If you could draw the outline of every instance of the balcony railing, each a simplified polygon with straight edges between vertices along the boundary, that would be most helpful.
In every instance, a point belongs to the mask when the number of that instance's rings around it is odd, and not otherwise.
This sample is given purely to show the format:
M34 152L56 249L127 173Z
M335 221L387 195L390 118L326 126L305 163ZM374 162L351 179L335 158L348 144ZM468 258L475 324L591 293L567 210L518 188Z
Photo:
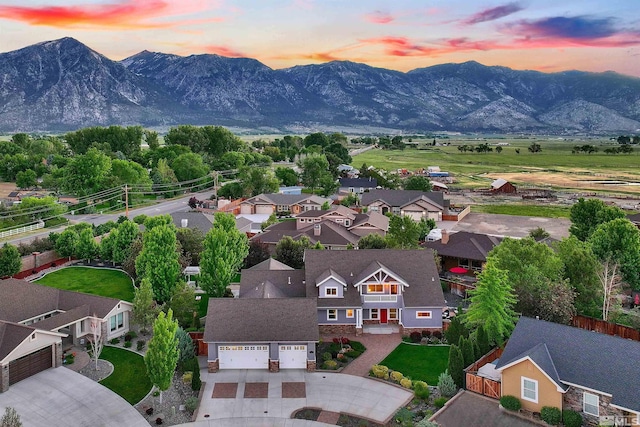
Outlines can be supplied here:
M364 295L364 300L362 301L366 303L385 302L392 302L394 303L398 301L398 296L396 295Z

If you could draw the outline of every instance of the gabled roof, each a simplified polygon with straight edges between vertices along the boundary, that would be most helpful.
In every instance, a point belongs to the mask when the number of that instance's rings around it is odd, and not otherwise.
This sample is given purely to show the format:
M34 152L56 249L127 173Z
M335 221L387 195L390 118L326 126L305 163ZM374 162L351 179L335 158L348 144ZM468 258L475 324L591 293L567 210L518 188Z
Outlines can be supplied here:
M341 188L349 187L358 188L377 188L377 179L373 178L339 178L339 184Z
M340 283L345 287L347 286L347 281L341 276L330 268L327 270L319 276L317 277L315 282L316 286L317 287L324 283L324 282L330 278L333 278Z
M259 343L283 341L290 342L310 342L319 340L316 298L277 298L273 299L211 298L209 302L204 337L204 342L233 343Z
M502 178L498 178L491 183L491 188L493 189L497 189L508 183L508 181Z
M182 228L182 220L187 220L187 224L186 228L195 228L199 230L204 234L206 234L212 228L213 224L213 218L211 215L207 215L201 212L194 212L187 211L183 212L175 212L170 214L172 218L174 224L178 229Z
M295 221L285 221L274 224L265 229L263 233L254 237L256 239L260 239L263 243L276 244L285 236L289 236L298 241L303 236L307 236L312 243L320 242L326 246L346 246L349 244L356 245L360 237L341 225L337 224L330 220L325 220L308 225L298 230ZM321 231L319 236L314 236L314 227L320 226Z
M613 395L611 404L640 413L640 400L637 392L629 392L638 389L640 382L640 342L620 338L573 327L525 317L521 316L495 369L502 369L530 357L551 378L555 376L565 385L574 385ZM547 362L542 350L546 348L548 355ZM552 368L557 371L555 375Z
M14 323L0 320L0 360L4 359L12 351L22 342L34 332L35 328Z
M369 278L380 271L384 272L386 275L391 276L397 280L397 281L406 286L410 285L397 273L392 271L388 268L378 261L374 261L363 270L354 278L353 283L354 286L357 286L361 284Z
M340 205L332 205L329 210L312 210L300 213L296 215L296 218L315 218L327 216L331 216L332 214L337 213L347 218L354 219L357 214L357 212L347 207Z
M483 234L462 231L454 233L450 233L448 243L444 244L441 240L424 242L423 246L437 251L438 255L459 258L464 258L479 261L486 261L486 257L489 252L503 240L503 238Z
M358 307L362 304L359 292L353 286L357 279L363 271L370 269L373 262L378 262L390 271L401 277L409 286L405 288L403 296L406 307L442 307L445 303L444 297L432 251L428 250L365 249L344 251L334 250L315 250L311 249L305 251L305 269L307 296L317 296L316 280L324 274L329 268L346 280L348 287L344 290L344 298L318 299L318 306L343 307Z
M293 270L295 269L283 263L272 258L268 258L268 259L257 264L247 270Z
M383 202L393 207L398 207L405 206L423 197L429 200L442 209L447 205L442 192L425 192L414 190L400 190L374 189L370 191L363 193L361 200L361 205L367 206L378 200Z
M346 228L350 230L368 224L371 226L379 229L386 232L388 231L389 223L389 217L380 213L376 212L370 212L362 214L357 214L352 225Z
M290 194L268 193L264 193L248 199L242 202L242 204L262 204L285 205L289 206L306 201L310 201L319 205L321 205L325 202L331 202L331 200L319 197L320 196L305 194Z
M241 271L240 289L239 298L298 298L306 296L306 291L304 283L304 272L301 270L256 270L249 269Z

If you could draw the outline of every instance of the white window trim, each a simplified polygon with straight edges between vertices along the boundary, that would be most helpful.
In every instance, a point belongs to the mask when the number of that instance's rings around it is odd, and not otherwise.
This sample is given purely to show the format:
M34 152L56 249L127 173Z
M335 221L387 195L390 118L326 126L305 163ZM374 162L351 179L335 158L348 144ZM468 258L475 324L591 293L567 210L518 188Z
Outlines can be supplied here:
M585 392L583 392L583 412L589 415L595 416L598 417L599 415L599 396L596 394ZM596 401L595 405L596 409L596 413L595 414L587 411L586 408L586 397L589 396L595 397ZM591 402L590 405L592 405Z
M338 288L336 287L325 287L325 297L338 297ZM335 294L330 294L327 292L331 289L331 290L335 290Z
M420 311L416 311L416 319L430 319L433 317L432 312L433 311L426 311L422 310ZM420 316L421 313L428 313L428 316Z
M529 401L534 403L538 403L539 392L538 385L538 381L530 378L525 377L521 377L521 398L524 400ZM525 381L529 381L534 383L535 385L535 399L533 399L526 397L524 393L525 389L524 387L525 383Z
M355 313L355 309L346 309L345 314L346 314L346 318L354 318ZM349 316L349 311L351 311L351 313Z
M390 308L388 314L388 319L391 320L398 320L398 310L399 309L395 308L396 311L392 318L392 311L390 311L395 309Z
M384 284L374 283L370 283L366 285L367 287L367 294L383 294L384 292ZM380 291L371 291L369 290L369 286L382 286L382 290Z
M379 310L377 309L370 309L369 314L369 320L379 320L380 316ZM375 317L373 317L373 314L375 310Z
M337 321L338 317L338 310L336 309L327 309L327 320L330 321ZM331 313L335 313L334 314L335 317L332 318Z

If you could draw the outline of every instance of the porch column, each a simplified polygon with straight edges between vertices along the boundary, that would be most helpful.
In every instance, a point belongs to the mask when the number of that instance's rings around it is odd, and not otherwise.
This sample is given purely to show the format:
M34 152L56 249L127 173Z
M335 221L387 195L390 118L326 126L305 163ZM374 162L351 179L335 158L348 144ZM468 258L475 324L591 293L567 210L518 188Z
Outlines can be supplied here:
M356 336L358 336L362 335L363 331L362 320L362 309L360 308L356 308L358 309L355 309L356 332Z

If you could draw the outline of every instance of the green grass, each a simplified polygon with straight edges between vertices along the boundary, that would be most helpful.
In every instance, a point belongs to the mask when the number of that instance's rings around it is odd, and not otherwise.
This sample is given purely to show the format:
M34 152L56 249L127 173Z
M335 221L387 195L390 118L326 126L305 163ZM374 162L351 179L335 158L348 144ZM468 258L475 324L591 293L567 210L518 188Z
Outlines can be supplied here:
M134 293L134 289L132 281L130 277L122 271L107 269L83 267L69 267L52 272L35 282L37 283L60 289L86 293L96 295L114 298L129 302L133 301Z
M449 346L414 345L405 343L400 343L380 364L386 366L392 370L398 371L415 381L416 380L426 381L429 385L436 385L438 380L438 376L447 369L448 365Z
M553 218L569 218L570 212L570 207L530 205L472 205L472 212L494 214L501 214L519 216L529 216Z
M114 372L99 383L103 385L119 395L132 405L135 405L145 397L151 389L152 385L147 375L146 368L143 357L130 351L113 347L105 347L99 357L112 363L114 367Z
M206 294L200 294L201 298L198 302L198 315L200 318L206 316L207 314L208 303L209 299L209 295L205 293Z

